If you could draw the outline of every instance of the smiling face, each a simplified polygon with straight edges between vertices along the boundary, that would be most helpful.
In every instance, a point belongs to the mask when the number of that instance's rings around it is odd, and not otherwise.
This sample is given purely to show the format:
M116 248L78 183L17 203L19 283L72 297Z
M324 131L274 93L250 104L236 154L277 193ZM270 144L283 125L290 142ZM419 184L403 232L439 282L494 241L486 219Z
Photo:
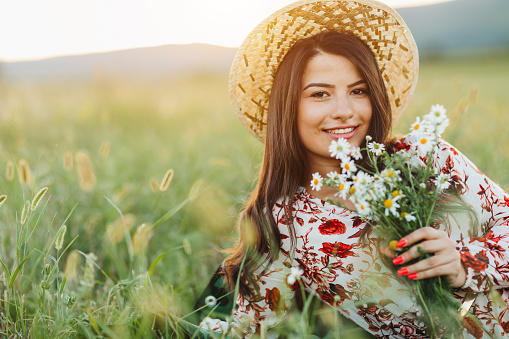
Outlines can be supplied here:
M371 122L372 114L372 107L366 83L353 63L346 58L341 56L322 52L311 58L304 71L301 83L301 90L297 118L297 127L299 136L307 154L310 168L322 167L331 164L338 165L336 160L331 157L328 149L331 141L340 138L345 138L353 146L359 147L365 139Z

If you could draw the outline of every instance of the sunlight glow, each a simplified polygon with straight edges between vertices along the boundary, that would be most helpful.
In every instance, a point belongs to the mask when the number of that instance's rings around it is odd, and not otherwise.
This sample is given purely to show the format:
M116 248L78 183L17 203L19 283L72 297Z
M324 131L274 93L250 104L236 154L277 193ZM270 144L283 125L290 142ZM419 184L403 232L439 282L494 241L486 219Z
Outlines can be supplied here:
M205 43L233 47L239 46L246 35L262 20L276 10L294 1L292 0L191 0L187 1L149 0L17 0L1 2L0 7L0 60L9 61L44 58L52 56L86 53L169 44ZM449 0L383 0L383 2L395 7L441 2Z

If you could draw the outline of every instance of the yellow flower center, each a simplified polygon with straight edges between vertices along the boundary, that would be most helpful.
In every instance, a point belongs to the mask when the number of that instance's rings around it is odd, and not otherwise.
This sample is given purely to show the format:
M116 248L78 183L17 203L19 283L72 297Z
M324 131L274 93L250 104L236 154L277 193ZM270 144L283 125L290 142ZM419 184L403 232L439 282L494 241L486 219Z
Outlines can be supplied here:
M314 181L314 185L318 185L319 184L319 180L315 178Z
M403 212L402 211L401 216L404 217L409 214L407 212Z
M422 144L425 144L429 141L425 138L424 138L420 140L421 145Z
M351 187L350 190L350 194L353 194L355 191L356 190L355 187Z
M387 199L386 201L385 199L384 205L387 209L388 208L392 207L393 203L393 200L389 199Z
M342 191L344 189L345 185L346 184L342 183L339 185L339 190Z
M396 190L392 192L393 199L394 198L395 198L400 195L400 192Z
M344 166L345 169L348 170L350 169L350 167L348 163L347 162Z
M414 127L414 130L418 130L420 126L420 124L416 124Z
M360 206L361 211L362 210L366 209L365 208L365 207L362 203Z
M388 177L390 177L394 176L395 173L393 172L395 171L389 170L388 175Z

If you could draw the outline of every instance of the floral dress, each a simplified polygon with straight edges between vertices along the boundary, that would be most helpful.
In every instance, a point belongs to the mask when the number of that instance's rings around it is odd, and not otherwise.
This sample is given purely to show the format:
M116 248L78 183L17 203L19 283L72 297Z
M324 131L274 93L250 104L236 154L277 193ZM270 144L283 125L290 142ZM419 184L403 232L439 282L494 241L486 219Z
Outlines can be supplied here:
M297 284L289 285L288 278L294 267L303 270L301 280L304 288L375 336L383 338L428 338L424 325L417 320L421 311L415 295L402 278L396 276L380 262L377 238L370 237L363 243L359 237L366 223L353 211L339 207L312 196L303 188L299 188L293 200L293 211L296 245L293 251L290 242L290 234L282 200L274 206L272 211L281 233L282 244L278 259L272 263L264 273L262 269L254 273L260 293L250 298L238 297L237 308L228 322L208 318L201 323L201 327L220 332L233 328L231 335L248 337L259 332L261 327L270 328L282 320L290 307ZM451 239L455 240L467 273L467 280L463 286L455 290L455 297L461 301L468 293L476 293L476 299L470 310L479 323L470 317L465 318L463 335L467 338L509 337L509 313L506 308L509 303L509 196L454 147L440 139L433 160L433 166L443 173L450 175L463 200L473 208L481 225L471 226L467 214L449 215L445 225L436 226L447 231ZM410 138L403 138L398 146L411 152L414 147Z

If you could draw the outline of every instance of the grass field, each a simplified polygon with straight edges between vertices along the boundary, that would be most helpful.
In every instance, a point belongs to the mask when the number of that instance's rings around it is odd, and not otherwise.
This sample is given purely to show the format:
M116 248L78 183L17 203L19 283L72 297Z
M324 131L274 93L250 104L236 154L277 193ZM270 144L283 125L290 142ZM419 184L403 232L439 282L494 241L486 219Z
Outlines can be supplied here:
M227 74L215 75L194 75L165 82L129 83L100 78L86 83L0 83L0 194L8 197L0 206L0 273L0 333L7 337L63 338L68 337L151 337L155 324L167 329L166 335L180 336L173 327L176 319L190 315L195 300L224 256L220 251L229 247L236 238L236 217L254 184L263 149L261 144L248 134L237 120L230 105L227 90ZM446 107L452 123L444 137L470 158L479 168L503 187L509 191L509 112L507 84L509 77L509 64L506 56L472 59L427 61L422 63L419 85L406 113L395 125L394 133L404 133L416 116L426 114L432 104L440 103ZM31 201L43 187L49 188L37 207ZM169 169L174 171L168 188L160 183Z

